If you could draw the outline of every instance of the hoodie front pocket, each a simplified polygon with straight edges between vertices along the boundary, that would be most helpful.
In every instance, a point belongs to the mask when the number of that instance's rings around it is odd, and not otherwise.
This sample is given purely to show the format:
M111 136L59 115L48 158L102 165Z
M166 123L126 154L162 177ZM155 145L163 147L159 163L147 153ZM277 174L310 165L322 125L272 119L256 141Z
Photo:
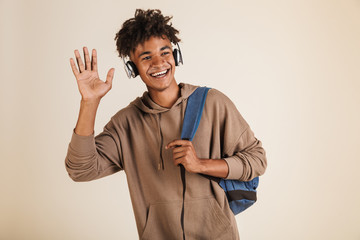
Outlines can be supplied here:
M181 221L181 215L182 201L175 201L177 202L165 203L158 203L150 205L148 212L146 224L141 239L143 240L152 239L161 240L165 240L174 239L172 240L182 239L182 234Z
M185 226L186 240L208 240L212 239L216 240L223 239L233 239L233 232L231 229L231 225L230 221L224 213L217 202L215 198L209 198L205 199L201 199L189 201L185 202L185 213L186 211Z

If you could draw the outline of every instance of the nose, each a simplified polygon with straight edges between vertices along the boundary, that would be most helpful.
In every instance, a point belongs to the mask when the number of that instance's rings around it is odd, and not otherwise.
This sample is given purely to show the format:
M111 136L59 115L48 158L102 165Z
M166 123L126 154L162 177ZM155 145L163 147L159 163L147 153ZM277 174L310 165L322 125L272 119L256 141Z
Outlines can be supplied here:
M161 56L154 56L152 59L152 65L153 67L162 66L165 61Z

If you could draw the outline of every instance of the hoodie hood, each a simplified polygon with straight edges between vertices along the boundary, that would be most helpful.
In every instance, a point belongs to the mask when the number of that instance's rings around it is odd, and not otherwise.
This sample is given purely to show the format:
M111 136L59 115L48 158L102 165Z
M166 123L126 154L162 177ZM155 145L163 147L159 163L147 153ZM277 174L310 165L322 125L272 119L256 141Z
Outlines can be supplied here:
M188 98L198 87L199 86L195 86L188 84L181 83L179 84L180 90L180 96L171 108L166 108L159 105L152 100L150 96L148 91L144 92L143 96L141 97L136 98L133 102L130 103L130 105L134 105L142 111L146 113L155 114L162 113L168 111L172 108Z

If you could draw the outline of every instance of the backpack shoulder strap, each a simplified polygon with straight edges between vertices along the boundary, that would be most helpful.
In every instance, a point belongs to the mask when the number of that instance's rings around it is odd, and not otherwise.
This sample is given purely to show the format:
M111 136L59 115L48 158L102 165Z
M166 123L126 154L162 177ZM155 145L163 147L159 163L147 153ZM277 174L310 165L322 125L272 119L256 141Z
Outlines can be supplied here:
M199 87L188 97L183 124L182 129L181 139L186 140L192 141L194 137L200 122L201 117L205 102L208 91L211 88L203 87Z
M229 203L230 208L235 215L243 211L252 205L256 202L256 189L258 185L259 181L259 177L257 177L252 180L248 182L245 182L237 180L229 180L217 178L205 175L203 176L211 180L218 182L225 192ZM181 139L186 140L192 141L199 125L206 98L209 88L203 87L199 87L190 95L187 101L187 105L184 118L182 130ZM182 170L182 177L183 179L185 169Z

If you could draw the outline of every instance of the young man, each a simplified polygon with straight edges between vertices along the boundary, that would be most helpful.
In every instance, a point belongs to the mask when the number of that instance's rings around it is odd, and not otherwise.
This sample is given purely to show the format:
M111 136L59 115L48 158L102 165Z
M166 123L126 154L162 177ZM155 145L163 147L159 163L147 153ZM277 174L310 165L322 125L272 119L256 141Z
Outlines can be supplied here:
M140 239L239 239L236 221L227 201L225 193L217 183L203 176L209 176L247 181L264 173L266 166L266 157L260 141L255 138L253 133L232 102L219 91L212 89L208 93L201 121L193 142L180 139L181 131L187 100L197 87L187 84L177 83L174 76L176 63L173 52L173 44L177 44L180 40L177 36L178 32L169 22L171 18L163 16L159 10L137 10L134 17L125 22L115 38L120 57L130 56L133 72L139 74L148 91L114 115L101 133L94 138L94 125L97 108L101 99L111 89L114 69L110 69L104 83L98 76L96 51L92 50L91 60L88 50L84 47L84 64L79 53L75 50L77 66L72 58L70 62L82 97L79 116L68 150L66 161L66 168L73 181L87 181L97 179L124 169L127 178L139 236ZM182 177L180 165L186 170Z

